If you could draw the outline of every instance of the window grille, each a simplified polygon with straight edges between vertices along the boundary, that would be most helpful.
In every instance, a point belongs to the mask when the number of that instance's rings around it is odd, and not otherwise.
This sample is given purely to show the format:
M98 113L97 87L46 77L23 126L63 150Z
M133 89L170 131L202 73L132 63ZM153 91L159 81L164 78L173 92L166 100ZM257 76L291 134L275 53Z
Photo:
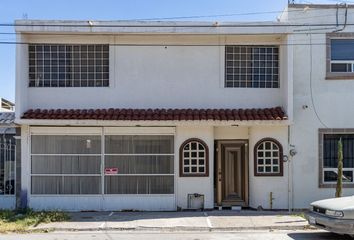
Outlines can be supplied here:
M338 176L338 168L337 170L338 162L338 141L342 138L343 150L343 175L342 180L343 184L353 183L354 163L354 134L324 134L323 137L323 183L336 183Z
M279 46L254 46L230 45L225 47L225 88L280 88L279 79Z
M283 174L282 152L282 148L281 144L277 141L273 139L264 139L260 141L255 145L255 174L257 176L267 176L265 175L274 176L282 176Z
M180 148L180 176L208 176L208 148L206 144L202 140L198 139L189 139L182 144Z
M14 195L15 193L15 169L16 171L15 153L16 149L15 140L12 136L0 136L0 196L3 195Z
M82 45L76 45L64 44L60 45L46 44L32 44L28 46L29 52L29 87L105 87L109 86L109 45L96 44Z

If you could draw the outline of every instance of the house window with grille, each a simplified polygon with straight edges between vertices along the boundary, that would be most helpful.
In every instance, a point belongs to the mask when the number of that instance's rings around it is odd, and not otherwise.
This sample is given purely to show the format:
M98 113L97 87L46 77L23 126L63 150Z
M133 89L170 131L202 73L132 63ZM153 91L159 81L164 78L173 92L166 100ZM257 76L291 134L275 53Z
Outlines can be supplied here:
M189 139L182 144L180 148L180 177L197 176L208 176L208 148L206 144L202 140L198 139Z
M354 134L323 134L321 141L323 141L322 152L322 184L336 184L338 176L338 141L341 139L343 147L343 168L342 181L345 185L354 183L353 178L354 174Z
M280 143L274 139L266 138L258 142L255 146L254 157L255 161L254 163L255 169L254 176L283 176L282 150L282 147Z
M255 46L233 45L225 47L225 88L280 88L279 77L279 46Z
M103 44L76 45L60 44L31 44L28 46L29 54L29 86L32 87L109 87L109 45Z

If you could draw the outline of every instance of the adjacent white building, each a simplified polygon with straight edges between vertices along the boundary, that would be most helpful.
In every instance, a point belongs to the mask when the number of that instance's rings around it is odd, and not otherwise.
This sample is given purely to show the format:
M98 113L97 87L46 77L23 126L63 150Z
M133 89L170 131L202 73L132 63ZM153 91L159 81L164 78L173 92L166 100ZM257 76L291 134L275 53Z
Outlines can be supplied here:
M352 194L354 162L353 156L354 136L351 118L354 114L349 105L352 101L354 50L352 6L320 5L302 5L294 4L287 7L276 22L227 23L199 22L60 21L38 21L24 20L16 21L17 40L24 43L17 46L16 59L16 123L21 125L21 195L30 207L36 209L87 210L174 210L201 207L210 209L219 206L229 207L236 205L253 208L280 209L306 208L311 201L334 195L336 151L335 143L341 136L344 142L345 194Z

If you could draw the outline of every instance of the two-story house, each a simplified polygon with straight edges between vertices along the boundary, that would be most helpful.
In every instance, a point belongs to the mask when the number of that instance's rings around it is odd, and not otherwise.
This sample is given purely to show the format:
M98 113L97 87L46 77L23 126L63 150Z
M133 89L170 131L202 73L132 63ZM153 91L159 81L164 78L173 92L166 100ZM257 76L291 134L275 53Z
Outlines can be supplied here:
M354 79L353 69L354 51L346 49L354 44L354 29L350 24L352 7L339 5L289 5L276 22L195 22L93 21L44 21L16 20L17 42L16 59L16 123L21 124L21 196L32 209L89 210L172 210L194 208L198 199L199 207L208 208L238 206L271 209L306 208L310 201L334 195L333 184L335 180L335 141L341 136L344 142L346 187L353 187L353 140L350 103L354 98L351 93L354 82L341 79Z

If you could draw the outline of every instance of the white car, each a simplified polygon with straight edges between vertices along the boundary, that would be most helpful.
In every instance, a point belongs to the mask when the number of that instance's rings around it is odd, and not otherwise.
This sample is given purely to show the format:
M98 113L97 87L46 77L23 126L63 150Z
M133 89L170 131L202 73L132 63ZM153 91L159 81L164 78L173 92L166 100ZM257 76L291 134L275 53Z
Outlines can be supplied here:
M354 236L354 195L349 197L345 197L328 199L318 201L311 203L310 211L307 215L307 217L309 224L322 229L339 234L346 234Z

